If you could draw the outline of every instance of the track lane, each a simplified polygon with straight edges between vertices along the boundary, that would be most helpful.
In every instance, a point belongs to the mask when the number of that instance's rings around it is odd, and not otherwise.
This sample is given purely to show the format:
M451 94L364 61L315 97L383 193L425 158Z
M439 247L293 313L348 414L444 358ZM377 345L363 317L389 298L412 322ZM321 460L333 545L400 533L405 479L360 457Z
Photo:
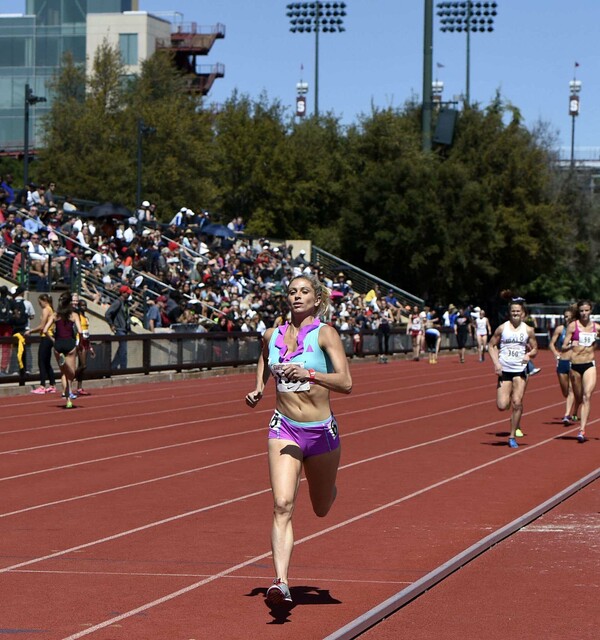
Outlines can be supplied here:
M483 459L491 462L497 456L498 462L491 466L502 466L502 464L514 464L515 459L529 458L531 460L533 455L538 449L543 449L552 443L546 443L534 449L522 447L516 454L509 454L510 460L505 454L504 447L482 446L482 441L489 445L500 444L495 434L506 429L501 426L506 423L506 414L498 414L494 411L491 414L489 398L491 395L489 387L484 391L488 399L487 411L484 405L480 413L487 414L488 423L479 423L476 431L424 447L418 440L414 441L414 436L430 435L435 432L443 437L445 427L449 433L458 426L464 426L454 415L461 411L458 409L431 411L440 415L423 422L419 429L410 429L409 422L418 414L424 415L423 408L415 413L410 405L401 420L389 420L390 414L394 415L394 403L390 403L391 411L388 414L389 426L381 428L381 416L378 411L369 426L373 430L369 438L364 434L345 437L349 428L350 432L358 428L360 422L364 428L365 416L372 416L373 412L366 407L356 416L348 415L343 419L344 462L347 462L348 466L340 472L340 500L336 506L335 523L338 524L346 519L356 517L356 511L363 515L360 520L349 521L344 527L321 529L324 522L316 519L309 514L305 494L302 497L298 513L297 535L316 536L299 545L294 558L294 567L298 561L298 576L305 567L308 580L314 576L321 586L321 596L316 595L308 588L305 595L305 605L316 602L323 595L323 580L328 578L336 585L338 595L344 594L343 604L335 604L323 601L323 604L331 604L333 606L322 608L327 609L329 615L342 607L345 615L351 612L345 605L354 601L358 579L353 580L348 574L354 567L369 586L368 598L378 597L375 592L380 593L389 590L388 582L373 575L387 566L390 569L390 561L374 563L373 567L360 562L360 552L365 550L365 541L369 542L368 552L376 539L380 556L375 557L387 558L394 557L394 549L397 551L398 545L406 546L407 552L411 550L410 540L405 540L405 528L408 515L408 522L412 517L417 522L426 519L423 505L416 495L402 503L402 507L391 505L380 513L370 513L359 509L365 509L365 505L372 505L374 502L382 501L386 505L386 497L389 499L389 493L397 486L407 490L413 487L424 487L423 479L431 479L436 468L443 478L451 471L454 463L457 465L457 469L464 469L464 462L470 458L474 460L474 456L478 458L483 454ZM155 528L146 538L144 533L141 540L139 534L131 545L115 546L113 553L104 553L104 559L121 557L132 566L138 566L146 554L143 554L144 550L151 549L156 557L164 556L164 548L171 548L169 540L177 542L175 545L178 548L195 548L192 543L195 539L193 531L190 533L189 526L165 526L164 533L159 531L160 527ZM247 501L250 513L260 513L260 519L254 524L244 521L243 531L249 534L244 536L241 531L232 532L233 544L239 546L240 534L244 540L241 548L236 550L238 555L246 552L246 542L250 539L248 550L256 550L256 540L263 542L263 550L266 536L264 495L244 500L244 507ZM152 628L163 629L163 621L174 619L171 606L180 612L174 616L179 620L181 615L180 604L192 601L196 596L191 591L181 596L152 607L152 613L146 608L147 615L130 615L128 621L122 629L128 628L131 634L131 629L151 619ZM223 530L220 525L236 520L236 514L239 515L239 505L220 509L222 515L217 515L214 521L216 512L211 512L211 520L220 526L208 528L206 518L196 521L196 531L201 530L204 525L206 540L213 539L219 531ZM84 558L80 555L73 554L73 558L68 558L67 565L84 563L89 574L84 573L80 580L67 580L66 584L78 585L71 590L75 593L87 584L89 587L88 576L93 581L93 565L103 560L95 555ZM232 588L231 583L236 584L235 578L210 580L212 586L209 592L202 588L202 602L217 601L225 588L226 594ZM253 580L256 587L256 579L270 574L270 560L263 558L256 560L247 567L256 571L256 576L240 576L240 586L244 580L247 587ZM373 434L391 434L400 438L401 443L416 447L409 451L388 455L387 460L390 462L384 464L386 449L394 441L387 438L373 437ZM536 422L536 429L551 429L560 436L565 434L558 428L552 425L543 425L543 422L552 422L553 415L557 412L553 409L540 409L540 416L543 419ZM242 608L245 612L247 607L250 621L256 618L256 599L261 599L261 593L250 595L254 587L244 592L247 597L244 599ZM465 498L472 491L471 482L465 483L468 488L450 492L452 499L444 498L440 505L448 504L453 506L456 511L455 499L461 498L471 505L473 501ZM294 628L306 625L305 614L311 611L315 613L314 607L296 607L293 612ZM337 558L336 565L344 565L341 569L339 566L322 566L323 557L328 557L321 546L323 540L331 541L333 553L332 558ZM131 580L117 581L112 593L128 592L123 602L131 602ZM472 473L487 487L490 484L489 466ZM339 560L340 549L343 549L345 554L353 549L356 542L356 557L353 557L351 562L345 557L343 562ZM397 531L394 543L388 550L385 544L386 539L382 534ZM373 457L369 462L361 462L368 448L376 444L381 447L372 449ZM433 526L426 529L434 536L436 524L439 530L439 521L435 513L432 515ZM554 454L564 462L562 455L566 442L559 442L560 448ZM170 488L161 493L158 497L162 501L167 499L172 491ZM470 509L463 515L462 522L465 517L479 517L476 508L474 513ZM473 438L473 433L487 430L491 433L482 433L484 437L476 441ZM478 420L479 409L469 413L469 420ZM25 574L17 573L16 570L3 577L12 579L18 575L21 578ZM264 460L257 459L264 480L265 476ZM441 490L440 487L433 488L426 495L432 495ZM413 569L408 567L408 574L422 570L419 566ZM442 459L438 466L430 462L432 458ZM260 608L258 621L264 620L264 611ZM433 372L423 376L423 380L431 380ZM123 635L122 637L153 637L144 635ZM498 488L492 483L493 492L490 494L490 501ZM450 542L453 544L460 542L458 534ZM197 634L198 626L194 627L194 620L190 620L190 629L196 629ZM114 505L116 513L126 505ZM109 624L106 632L114 633L115 629ZM408 509L408 505L418 503L418 508ZM347 501L341 499L344 494L353 498ZM196 544L205 544L205 539L201 537ZM397 522L395 518L390 522L390 513L399 518ZM334 573L340 571L342 578L335 578ZM504 505L494 504L494 512ZM532 434L527 439L535 446ZM128 584L130 589L121 589L121 585ZM429 405L427 409L432 409L431 402L421 401ZM104 632L99 630L96 637L101 637ZM172 559L167 558L163 564L169 564ZM545 453L541 457L544 461L549 454ZM534 404L527 401L526 409ZM457 478L452 483L456 484L462 482ZM413 404L420 404L418 399L414 399ZM434 500L437 510L441 506ZM216 552L218 547L211 547L211 550ZM139 594L132 599L139 601ZM488 420L492 416L500 420ZM397 585L399 578L391 582ZM359 522L367 527L363 530ZM473 526L474 531L478 526L476 523ZM444 553L443 545L439 553ZM455 527L457 531L461 530L460 526ZM260 626L260 633L263 633L263 627ZM375 372L378 370L376 367L371 369ZM72 578L73 574L64 574ZM409 580L415 578L409 574ZM216 556L220 562L223 558ZM247 481L245 476L240 480ZM548 479L542 476L545 483ZM357 593L364 595L363 590ZM556 399L556 391L552 395ZM67 566L60 570L68 570ZM308 584L318 587L315 583ZM533 388L528 391L528 397ZM50 575L45 573L35 575ZM525 467L530 465L518 464ZM399 465L399 458L403 459ZM198 636L198 637L212 637L212 636ZM166 585L162 582L163 589ZM568 468L565 472L571 472ZM134 627L128 627L131 623ZM238 637L234 635L228 637Z

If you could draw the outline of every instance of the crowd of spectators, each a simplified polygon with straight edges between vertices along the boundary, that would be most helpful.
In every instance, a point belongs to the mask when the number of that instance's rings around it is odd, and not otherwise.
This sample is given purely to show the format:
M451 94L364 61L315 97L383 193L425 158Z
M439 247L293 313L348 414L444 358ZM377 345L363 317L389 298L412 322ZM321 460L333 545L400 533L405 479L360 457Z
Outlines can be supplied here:
M145 200L135 215L97 218L78 209L69 196L59 201L54 194L55 184L43 185L32 184L18 193L11 192L11 175L0 181L0 255L11 256L13 273L17 271L24 249L29 261L30 289L44 291L63 282L70 287L75 265L85 276L81 279L81 295L107 308L124 285L133 291L132 310L149 331L178 330L261 331L286 320L285 292L291 278L304 273L315 273L331 290L329 322L339 329L359 334L366 329L386 334L391 327L405 326L411 309L402 305L392 290L383 293L377 286L364 293L355 291L349 275L340 270L329 275L302 250L295 252L292 245L244 236L244 220L237 216L226 225L218 224L206 210L183 207L173 215L159 216L156 205Z

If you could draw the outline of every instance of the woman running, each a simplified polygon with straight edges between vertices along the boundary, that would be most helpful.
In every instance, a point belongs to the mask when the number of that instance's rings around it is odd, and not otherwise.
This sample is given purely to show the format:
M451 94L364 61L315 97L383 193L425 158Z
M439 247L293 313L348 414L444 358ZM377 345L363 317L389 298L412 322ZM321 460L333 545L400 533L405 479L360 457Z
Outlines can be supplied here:
M491 327L488 319L485 314L485 310L480 309L478 317L475 317L475 330L479 357L479 361L483 362L485 357L485 353L487 349L489 335L491 335Z
M522 315L524 308L523 302L511 302L509 306L509 320L500 325L493 334L489 344L489 353L493 363L495 372L498 377L497 394L496 400L498 409L502 411L512 408L510 435L508 441L509 448L518 448L516 437L521 434L520 422L523 411L523 398L527 384L527 362L537 354L537 344L534 330L523 322Z
M292 518L303 467L314 513L321 518L327 515L336 497L336 476L340 458L340 444L337 424L330 407L330 390L349 394L353 386L346 356L339 336L334 328L321 322L320 318L328 309L329 292L315 277L303 275L293 278L288 285L287 299L291 312L291 320L278 327L267 330L264 336L262 353L258 361L255 389L246 395L246 403L253 409L262 398L265 386L271 372L276 380L276 410L269 424L268 447L269 468L274 507L271 541L276 578L267 591L267 604L274 605L290 604L292 600L288 584L288 571L294 543L293 537Z
M415 361L419 361L423 337L424 321L422 316L419 311L419 307L415 305L410 315L408 324L407 325L407 334L410 334L412 342L413 360Z
M596 383L596 371L594 353L598 331L597 325L591 318L592 303L586 299L578 303L574 321L568 325L562 348L563 353L570 351L570 358L571 364L570 377L576 403L579 405L581 422L577 438L580 443L586 442L586 428L590 412L591 399Z
M55 373L52 365L53 333L53 323L51 323L48 331L44 332L45 327L54 314L52 299L50 295L43 293L38 296L38 300L42 313L40 323L37 327L31 330L31 333L40 333L41 339L38 351L38 365L40 373L40 386L32 390L32 393L37 394L56 393L56 388Z
M570 372L571 364L569 351L562 351L568 326L574 317L574 310L570 307L564 310L564 322L556 326L549 344L549 348L557 360L557 375L562 394L566 398L565 413L562 421L565 426L569 426L572 420L576 419L578 411L575 406L575 401L573 389L570 379Z
M66 399L66 408L73 408L72 401L76 396L72 389L72 383L75 375L76 363L76 351L77 343L76 336L82 332L78 314L72 309L72 298L70 293L63 293L59 299L58 309L48 321L44 329L44 333L48 332L53 323L55 324L54 352L61 371L63 384L64 395Z

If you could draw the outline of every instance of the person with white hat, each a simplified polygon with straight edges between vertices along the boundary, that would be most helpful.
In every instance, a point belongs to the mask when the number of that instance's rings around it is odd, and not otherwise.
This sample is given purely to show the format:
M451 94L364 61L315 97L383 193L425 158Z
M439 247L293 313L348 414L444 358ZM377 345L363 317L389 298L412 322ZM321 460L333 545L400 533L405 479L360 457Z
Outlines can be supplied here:
M144 200L137 211L137 221L138 233L141 233L143 226L149 222L154 218L150 209L151 207L149 200Z
M181 207L179 211L174 215L169 224L179 227L185 226L186 222L186 215L188 211L187 207Z

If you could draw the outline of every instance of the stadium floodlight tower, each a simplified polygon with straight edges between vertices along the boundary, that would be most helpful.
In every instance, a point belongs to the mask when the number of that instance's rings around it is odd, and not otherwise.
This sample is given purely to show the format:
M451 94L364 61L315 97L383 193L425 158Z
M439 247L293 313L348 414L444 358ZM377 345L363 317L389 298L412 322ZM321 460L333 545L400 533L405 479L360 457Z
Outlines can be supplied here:
M314 100L314 115L318 117L319 111L319 32L328 33L344 32L343 20L346 15L346 2L329 2L317 1L315 2L296 2L287 4L287 16L290 20L290 32L295 33L315 33L315 63Z
M466 105L470 105L470 34L476 32L494 32L494 19L497 14L497 2L483 2L469 0L461 2L437 2L437 14L440 18L440 31L445 32L466 32L466 84L465 97Z
M570 97L569 98L569 114L572 118L571 137L571 145L570 162L571 170L574 166L575 162L575 123L580 111L580 107L579 94L583 83L575 78L569 82Z

